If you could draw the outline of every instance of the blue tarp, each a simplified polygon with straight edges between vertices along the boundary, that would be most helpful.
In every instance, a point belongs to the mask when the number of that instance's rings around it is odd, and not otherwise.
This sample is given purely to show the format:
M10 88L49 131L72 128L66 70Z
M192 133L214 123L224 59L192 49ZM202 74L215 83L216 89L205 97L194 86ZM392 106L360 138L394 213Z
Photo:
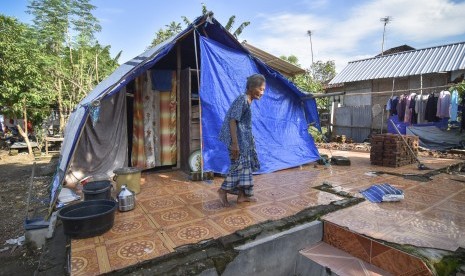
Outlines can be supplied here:
M383 183L385 184L376 184L364 190L360 191L361 194L367 199L371 202L376 203L380 203L384 201L394 201L392 200L386 200L386 196L388 198L392 195L391 199L396 197L394 196L401 196L403 195L403 191L394 187L387 183ZM402 197L397 197L400 198Z
M226 146L217 138L226 113L233 100L246 90L245 85L247 77L255 73L263 73L268 82L264 96L258 101L254 101L252 107L253 132L261 165L260 173L265 173L296 166L317 160L319 155L311 136L307 133L307 124L301 99L286 83L272 74L259 69L257 65L251 57L243 51L233 49L210 39L202 37L200 39L201 59L201 79L200 96L202 107L202 129L204 170L220 173L226 173L230 163Z
M442 119L438 122L434 122L419 124L411 124L400 121L399 120L397 115L394 115L389 117L388 121L387 126L388 133L397 134L397 133L395 129L390 121L392 120L393 122L396 126L401 134L405 135L406 133L406 128L411 125L421 127L434 126L442 129L447 128L449 118L444 118Z

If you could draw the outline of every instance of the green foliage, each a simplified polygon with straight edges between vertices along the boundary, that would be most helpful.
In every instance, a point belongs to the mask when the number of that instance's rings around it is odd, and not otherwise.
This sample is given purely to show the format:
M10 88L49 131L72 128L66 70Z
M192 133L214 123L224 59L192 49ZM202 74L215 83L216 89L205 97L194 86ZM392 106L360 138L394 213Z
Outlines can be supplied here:
M30 26L10 17L0 15L0 110L2 114L17 118L26 116L35 125L41 125L43 119L49 116L52 108L59 108L61 118L65 118L82 98L99 82L114 70L118 65L119 54L113 59L110 54L110 46L101 46L93 35L102 29L92 13L96 6L91 5L89 0L30 0L27 12L33 16L33 25Z
M309 93L322 93L326 84L335 76L335 65L334 61L318 61L312 64L311 68L307 69L305 74L301 74L296 76L290 79L303 91ZM289 56L281 56L280 58L290 63L300 67L298 59L294 54ZM328 98L316 98L317 104L320 109L325 109L329 104Z
M451 93L453 90L457 90L457 91L461 98L462 97L463 97L465 93L465 80L464 80L460 83L456 84L450 88Z
M34 35L34 30L29 26L20 22L14 18L0 15L0 104L2 113L12 117L22 117L23 110L27 107L28 111L34 122L41 121L41 119L47 115L48 108L53 97L51 89L51 84L47 76L42 70L48 68L47 57L44 53L42 47L38 42Z
M51 95L53 100L49 101L54 107L58 106L61 118L65 118L82 98L99 82L117 67L120 54L115 58L111 58L109 51L110 46L101 46L95 38L95 33L101 30L98 20L92 13L95 8L88 0L31 0L27 10L33 17L34 35L40 45L44 45L43 50L47 66L42 68L42 74L47 77L52 83ZM60 121L62 128L65 121Z

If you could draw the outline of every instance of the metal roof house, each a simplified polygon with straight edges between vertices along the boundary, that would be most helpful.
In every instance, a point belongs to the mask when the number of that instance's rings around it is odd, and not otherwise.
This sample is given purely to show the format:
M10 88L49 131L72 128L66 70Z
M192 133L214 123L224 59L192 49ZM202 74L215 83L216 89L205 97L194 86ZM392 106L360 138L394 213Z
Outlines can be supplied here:
M386 128L386 121L385 106L389 98L393 95L412 93L423 94L440 91L448 88L455 79L463 77L465 70L465 42L462 42L402 52L349 62L345 68L330 81L329 86L336 87L330 91L341 95L333 97L332 116L333 133L339 135L345 135L357 142L365 140L374 130L379 131Z
M293 77L300 74L304 74L305 70L280 58L273 55L250 44L245 41L244 40L241 44L255 57L260 59L266 64L279 72L287 77Z

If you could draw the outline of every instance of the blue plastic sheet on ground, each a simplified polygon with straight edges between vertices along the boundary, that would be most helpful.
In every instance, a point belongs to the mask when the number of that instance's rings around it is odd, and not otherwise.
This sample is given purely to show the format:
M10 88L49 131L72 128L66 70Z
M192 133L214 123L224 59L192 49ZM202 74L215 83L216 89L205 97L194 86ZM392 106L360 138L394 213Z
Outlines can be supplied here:
M386 183L382 184L377 184L372 186L367 189L360 191L360 192L365 198L371 202L376 203L378 203L383 202L387 195L403 195L403 191L392 186L389 184Z
M230 105L236 97L245 92L245 86L247 77L255 73L263 73L267 81L265 95L258 101L254 101L252 105L253 132L255 139L259 159L261 166L260 174L297 166L317 160L319 155L312 138L307 131L307 125L301 99L281 80L275 76L259 69L253 59L245 52L231 48L207 38L200 37L201 59L201 78L200 97L202 108L202 129L204 170L219 173L227 173L230 163L227 147L217 138L226 113Z

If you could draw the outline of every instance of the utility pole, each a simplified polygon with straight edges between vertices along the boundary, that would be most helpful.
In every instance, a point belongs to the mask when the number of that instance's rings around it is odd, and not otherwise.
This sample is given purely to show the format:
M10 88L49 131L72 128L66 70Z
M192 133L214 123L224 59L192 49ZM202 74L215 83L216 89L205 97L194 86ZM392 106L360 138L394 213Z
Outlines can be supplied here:
M311 64L312 66L314 62L313 55L312 39L312 32L313 31L309 30L307 31L307 35L308 35L310 39L311 53Z
M385 16L387 17L380 18L380 21L384 23L383 31L382 44L381 56L385 55L384 54L384 46L385 34L386 26L391 20L392 22L392 17L390 16Z

